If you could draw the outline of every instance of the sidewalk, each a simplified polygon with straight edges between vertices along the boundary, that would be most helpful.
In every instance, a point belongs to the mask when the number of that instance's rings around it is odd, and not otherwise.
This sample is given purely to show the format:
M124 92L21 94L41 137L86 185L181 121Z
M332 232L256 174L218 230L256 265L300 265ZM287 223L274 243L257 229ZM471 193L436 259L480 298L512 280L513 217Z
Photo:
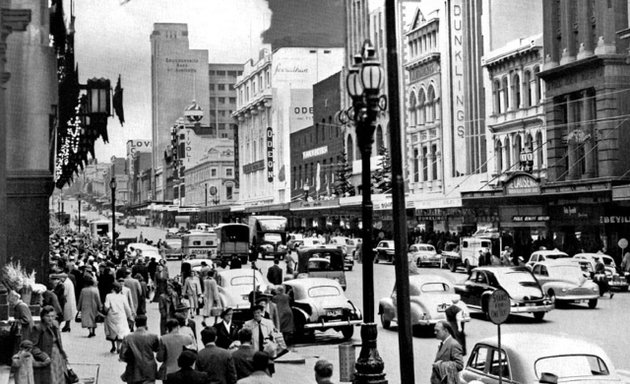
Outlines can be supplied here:
M125 368L125 364L118 360L118 355L110 353L111 343L104 338L103 325L99 324L94 338L87 338L88 329L82 329L80 323L73 322L71 332L62 334L62 341L69 358L70 365L85 384L121 384L120 376ZM320 345L316 346L299 347L292 353L283 356L284 360L290 360L290 363L277 361L273 380L278 383L294 383L298 381L302 384L315 384L313 369L314 365L318 358L325 358L331 361L335 367L333 381L338 382L339 374L337 345ZM148 303L148 327L151 332L159 332L159 315L157 303ZM197 333L202 329L201 322L201 317L197 317Z

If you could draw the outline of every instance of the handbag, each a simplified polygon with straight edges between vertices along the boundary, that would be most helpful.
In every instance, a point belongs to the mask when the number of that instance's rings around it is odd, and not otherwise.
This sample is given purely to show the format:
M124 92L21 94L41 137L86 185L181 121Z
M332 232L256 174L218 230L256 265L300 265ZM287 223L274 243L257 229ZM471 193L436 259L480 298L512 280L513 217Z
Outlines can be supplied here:
M273 343L275 343L275 350L273 355L271 355L275 358L279 357L283 355L288 352L288 348L286 342L282 333L278 331L273 331L271 332L271 336L273 339Z
M98 323L104 323L105 318L103 314L99 312L99 314L98 312L95 318L95 321Z
M73 384L79 382L79 379L78 375L74 372L72 368L68 367L67 368L65 374L66 384Z
M75 316L75 322L80 323L82 320L81 313L82 312L78 311Z

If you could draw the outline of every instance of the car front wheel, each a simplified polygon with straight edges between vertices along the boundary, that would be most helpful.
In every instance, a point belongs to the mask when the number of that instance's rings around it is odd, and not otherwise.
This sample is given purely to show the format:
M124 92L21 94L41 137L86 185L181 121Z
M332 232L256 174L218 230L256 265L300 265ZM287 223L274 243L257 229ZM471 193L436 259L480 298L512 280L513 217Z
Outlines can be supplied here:
M534 315L535 320L540 321L542 321L545 315L545 312L536 312L532 315Z
M348 326L341 329L344 339L348 340L348 339L352 338L352 337L354 333L354 326Z
M598 303L598 299L592 299L588 301L588 307L591 309L595 309Z
M384 313L381 313L380 318L382 325L383 328L385 329L389 329L391 326L391 320L386 319Z

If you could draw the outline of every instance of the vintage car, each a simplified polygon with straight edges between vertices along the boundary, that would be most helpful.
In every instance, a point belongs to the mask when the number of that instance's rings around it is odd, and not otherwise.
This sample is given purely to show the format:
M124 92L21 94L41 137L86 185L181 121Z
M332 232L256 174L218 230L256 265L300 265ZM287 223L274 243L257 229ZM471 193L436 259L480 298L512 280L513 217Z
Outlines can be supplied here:
M531 268L536 262L540 262L553 259L565 258L569 258L568 254L557 249L552 250L539 250L532 253L526 265L527 267Z
M249 294L255 290L266 294L270 289L270 284L260 271L251 269L239 268L239 269L220 270L216 275L217 284L222 307L230 307L234 308L233 321L239 324L251 318L251 304L249 300ZM189 263L194 260L188 260Z
M182 259L183 255L182 250L182 240L179 238L170 238L164 240L161 252L167 260L178 260Z
M134 242L136 243L131 243L127 244L126 251L133 255L133 251L136 251L135 257L137 257L137 251L140 249L142 257L147 257L150 259L154 257L156 261L160 261L163 258L159 251L157 247L153 246L144 243L138 242Z
M298 250L302 250L314 248L325 248L324 241L318 238L314 237L306 237L301 240L301 242L297 248Z
M572 259L558 259L535 263L531 271L539 282L543 290L554 304L557 309L561 304L573 302L587 302L589 308L593 309L597 306L599 295L599 286L585 276L578 262Z
M410 275L409 280L410 304L411 322L412 326L434 326L438 321L446 319L445 310L452 305L454 300L459 300L460 296L455 293L452 283L448 280L441 276L435 275L426 275ZM396 286L394 286L391 295L379 301L378 312L383 328L389 329L392 321L397 321L397 299ZM463 317L464 321L470 321L468 306L464 303L460 301L456 304L463 310Z
M536 320L541 321L544 317L545 313L553 309L554 305L544 293L539 283L527 267L513 266L515 267L478 267L472 270L467 280L460 284L455 284L455 291L468 306L480 310L488 317L488 300L493 291L497 289L504 289L508 294L511 301L510 313L532 313Z
M332 237L326 246L329 247L336 247L342 251L344 256L344 263L347 270L351 271L354 266L354 253L356 249L356 242L352 239L347 237L339 236L335 236L337 237Z
M394 263L395 259L395 246L393 240L381 240L378 244L374 251L374 262L377 263L382 259Z
M325 331L330 328L342 332L344 339L350 339L354 332L354 327L362 323L362 315L359 309L346 297L340 284L335 280L324 278L305 278L290 280L283 283L287 293L292 299L293 307L294 321L297 335L312 336L315 330Z
M295 277L299 278L310 277L317 277L333 279L339 282L343 289L346 289L345 265L344 256L341 250L337 248L312 248L310 249L302 249L298 250L298 261L295 273Z
M303 238L304 238L303 234L299 233L292 233L294 234L289 234L287 237L287 248L292 251L297 249L302 243Z
M605 270L609 285L611 289L616 289L622 291L627 291L629 284L625 277L618 273L616 264L613 258L609 255L596 253L579 253L573 256L573 258L578 260L584 271L588 273L592 278L595 271L595 266L600 259L605 265Z
M477 342L471 351L466 364L459 376L459 382L468 384L479 383L492 384L499 383L500 375L503 383L592 383L605 384L612 383L621 384L627 382L627 377L620 377L611 360L600 347L590 342L563 335L534 333L509 333L501 335L501 354L498 348L498 341L496 337L487 338Z
M434 246L430 244L425 244L420 243L416 244L409 245L409 251L408 256L410 261L414 260L418 268L424 265L430 265L437 266L441 267L442 263L442 257L437 252Z

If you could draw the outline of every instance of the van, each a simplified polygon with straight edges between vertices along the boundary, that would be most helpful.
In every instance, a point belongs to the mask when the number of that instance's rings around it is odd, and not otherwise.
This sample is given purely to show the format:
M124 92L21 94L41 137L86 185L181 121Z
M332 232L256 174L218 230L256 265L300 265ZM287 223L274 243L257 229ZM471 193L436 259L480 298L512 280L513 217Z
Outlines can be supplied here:
M217 250L217 235L213 232L197 232L193 233L182 235L182 250L183 258L185 259L208 258L213 260L216 258Z
M492 241L490 238L476 237L465 237L460 240L460 250L462 263L468 273L471 269L479 265L479 251L488 252L492 252Z

